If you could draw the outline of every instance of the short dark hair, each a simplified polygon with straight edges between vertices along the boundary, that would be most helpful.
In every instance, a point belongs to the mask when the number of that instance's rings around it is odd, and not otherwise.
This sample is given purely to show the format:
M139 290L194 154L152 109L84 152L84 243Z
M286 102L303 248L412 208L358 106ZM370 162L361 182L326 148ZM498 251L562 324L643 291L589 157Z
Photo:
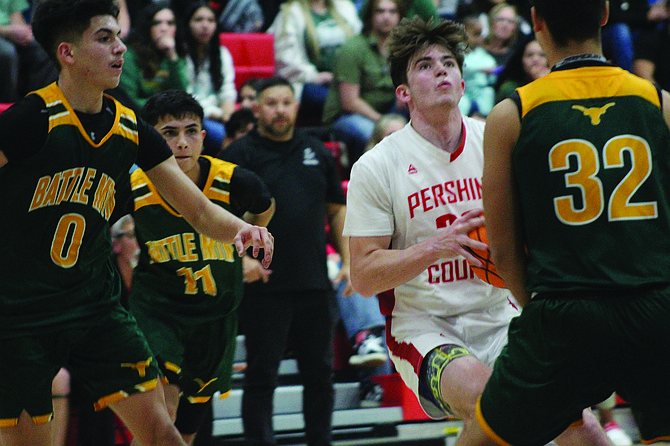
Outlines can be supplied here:
M399 25L395 28L388 43L390 72L394 87L407 83L407 72L412 58L418 53L433 45L439 45L451 52L455 58L461 72L465 53L468 48L467 37L463 25L449 20L430 20L426 22L418 17L411 19L403 19Z
M530 0L531 5L535 7L536 14L544 20L553 39L558 46L565 47L572 41L581 42L599 37L602 22L606 8L606 0L563 0L559 1L553 0Z
M253 77L248 79L243 83L242 84L238 90L239 91L244 87L248 87L252 89L257 92L258 92L258 84L264 79L260 78Z
M78 41L91 23L91 18L98 16L108 15L118 18L119 8L114 0L42 0L35 9L31 22L34 37L54 62L60 68L57 56L57 48L60 43L66 41Z
M204 112L202 107L194 97L188 93L182 90L166 90L155 94L147 101L141 111L140 116L152 126L155 126L164 116L171 116L177 119L181 119L187 116L196 116L200 121L201 127L204 119Z
M269 88L280 86L284 86L288 87L293 91L294 91L293 87L289 81L282 77L278 76L275 76L263 79L262 79L256 84L257 94L259 97L263 91Z
M250 124L256 124L256 118L252 110L247 108L241 108L231 114L229 120L225 124L226 134L231 137L235 137L236 133L241 129L245 128Z

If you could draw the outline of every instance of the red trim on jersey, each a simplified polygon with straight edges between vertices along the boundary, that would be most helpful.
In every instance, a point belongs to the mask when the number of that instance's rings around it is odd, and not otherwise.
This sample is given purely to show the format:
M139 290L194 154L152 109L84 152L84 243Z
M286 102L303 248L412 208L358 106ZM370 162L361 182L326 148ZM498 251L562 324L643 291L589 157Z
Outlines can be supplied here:
M458 158L462 152L463 152L466 140L466 128L464 123L462 120L462 135L461 144L459 148L454 152L451 154L450 158L450 162L452 162Z
M391 334L392 312L395 305L395 297L393 289L378 294L379 305L381 313L386 316L386 337L387 345L392 354L397 357L407 361L412 365L417 376L419 375L423 357L413 345L402 342L398 342Z

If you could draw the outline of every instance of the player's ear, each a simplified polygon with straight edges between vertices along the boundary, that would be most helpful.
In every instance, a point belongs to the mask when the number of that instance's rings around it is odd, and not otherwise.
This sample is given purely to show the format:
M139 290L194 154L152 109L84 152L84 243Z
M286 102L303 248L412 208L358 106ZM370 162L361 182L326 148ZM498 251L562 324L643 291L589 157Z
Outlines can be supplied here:
M609 18L610 10L610 6L609 1L606 1L605 4L605 8L603 18L601 23L601 27L607 24Z
M534 6L531 9L532 28L534 33L536 34L543 29L545 25L543 20L537 13Z
M67 42L61 42L57 49L57 53L58 59L62 61L62 63L72 63L74 55L74 49L73 45Z
M403 103L408 104L411 98L411 93L410 93L408 85L404 84L400 84L396 89L395 91L397 99Z

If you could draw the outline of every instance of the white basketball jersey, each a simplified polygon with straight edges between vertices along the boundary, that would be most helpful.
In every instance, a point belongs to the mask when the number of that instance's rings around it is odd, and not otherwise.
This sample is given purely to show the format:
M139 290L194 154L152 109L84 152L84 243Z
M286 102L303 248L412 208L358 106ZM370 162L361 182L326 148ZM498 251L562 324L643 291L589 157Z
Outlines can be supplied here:
M353 166L347 197L347 212L344 229L344 235L357 237L376 236L392 236L391 249L404 249L427 239L447 227L457 218L469 210L482 207L481 179L483 171L483 155L482 146L484 122L464 117L464 144L453 154L438 148L418 134L410 124L385 138L373 149L364 154ZM392 310L393 316L400 317L426 313L446 317L492 306L508 299L509 292L486 284L475 276L465 258L460 257L440 259L413 279L395 289L393 302L381 302L385 314ZM380 295L380 301L389 298Z

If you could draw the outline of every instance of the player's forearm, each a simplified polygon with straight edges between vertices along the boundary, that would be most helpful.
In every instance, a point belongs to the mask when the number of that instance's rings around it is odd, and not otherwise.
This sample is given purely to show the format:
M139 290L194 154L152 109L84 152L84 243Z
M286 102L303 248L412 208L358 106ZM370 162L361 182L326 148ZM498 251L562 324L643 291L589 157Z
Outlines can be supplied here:
M249 224L218 206L211 204L206 207L204 211L188 222L193 226L196 231L209 237L227 243L231 243L239 231L245 227L250 226Z
M496 250L492 251L492 260L508 288L512 293L522 307L530 301L530 295L525 288L526 276L526 256L524 252L519 252L515 246L509 244L509 246L499 246Z
M413 279L424 271L436 260L435 256L420 243L403 250L379 249L362 256L354 255L356 248L352 247L351 273L352 283L356 291L365 296L371 296L387 290L392 289L404 284Z
M344 222L346 214L346 206L342 205L336 205L328 204L328 219L330 224L333 246L340 255L343 265L350 266L350 252L349 248L348 237L343 235Z

